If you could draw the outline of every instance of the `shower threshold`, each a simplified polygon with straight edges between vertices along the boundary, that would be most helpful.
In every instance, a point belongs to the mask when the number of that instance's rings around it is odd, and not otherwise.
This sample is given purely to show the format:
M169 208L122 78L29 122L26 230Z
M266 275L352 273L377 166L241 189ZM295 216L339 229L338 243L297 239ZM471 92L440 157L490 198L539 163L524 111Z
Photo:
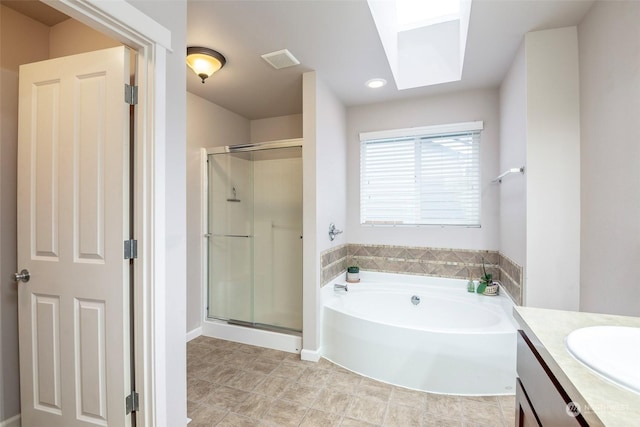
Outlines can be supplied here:
M259 324L253 324L252 322L236 321L228 319L207 318L202 325L202 335L252 345L293 353L300 353L302 349L302 336L301 332L288 329Z
M285 327L266 324L246 321L234 319L224 319L228 324L242 326L257 329L274 332L278 332L300 336L302 331L294 329Z

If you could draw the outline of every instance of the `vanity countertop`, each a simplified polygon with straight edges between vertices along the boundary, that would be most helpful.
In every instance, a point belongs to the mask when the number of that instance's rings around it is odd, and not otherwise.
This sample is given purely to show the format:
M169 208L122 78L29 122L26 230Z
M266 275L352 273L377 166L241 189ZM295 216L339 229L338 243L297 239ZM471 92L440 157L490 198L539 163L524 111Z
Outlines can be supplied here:
M514 317L572 400L580 405L582 414L590 426L640 426L640 394L627 390L599 376L572 357L565 346L565 337L574 330L591 326L621 326L640 327L640 318L623 316L522 307L514 307Z

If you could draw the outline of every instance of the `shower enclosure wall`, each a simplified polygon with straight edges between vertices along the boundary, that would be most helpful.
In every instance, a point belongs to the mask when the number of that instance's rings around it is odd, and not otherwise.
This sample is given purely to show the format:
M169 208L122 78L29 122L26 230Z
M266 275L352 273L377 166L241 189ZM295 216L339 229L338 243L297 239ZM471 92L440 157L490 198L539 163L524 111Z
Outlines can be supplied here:
M302 149L300 140L282 142L223 147L208 150L208 279L207 318L232 324L293 334L302 331Z

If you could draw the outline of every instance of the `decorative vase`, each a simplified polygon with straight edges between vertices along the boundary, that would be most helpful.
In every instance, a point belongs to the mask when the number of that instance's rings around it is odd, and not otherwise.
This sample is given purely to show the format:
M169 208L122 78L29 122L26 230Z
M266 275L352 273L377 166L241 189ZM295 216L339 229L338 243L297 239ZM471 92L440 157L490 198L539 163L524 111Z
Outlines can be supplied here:
M354 283L358 282L360 281L359 274L359 267L355 267L351 266L353 267L348 267L347 272L347 282Z

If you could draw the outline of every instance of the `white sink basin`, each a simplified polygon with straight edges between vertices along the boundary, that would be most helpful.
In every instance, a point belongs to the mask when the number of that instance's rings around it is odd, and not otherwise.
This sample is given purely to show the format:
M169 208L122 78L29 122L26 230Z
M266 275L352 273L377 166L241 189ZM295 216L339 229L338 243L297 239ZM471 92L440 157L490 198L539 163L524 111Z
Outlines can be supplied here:
M640 328L613 326L595 326L578 329L572 332L567 336L565 344L570 354L586 366L605 378L640 395Z

